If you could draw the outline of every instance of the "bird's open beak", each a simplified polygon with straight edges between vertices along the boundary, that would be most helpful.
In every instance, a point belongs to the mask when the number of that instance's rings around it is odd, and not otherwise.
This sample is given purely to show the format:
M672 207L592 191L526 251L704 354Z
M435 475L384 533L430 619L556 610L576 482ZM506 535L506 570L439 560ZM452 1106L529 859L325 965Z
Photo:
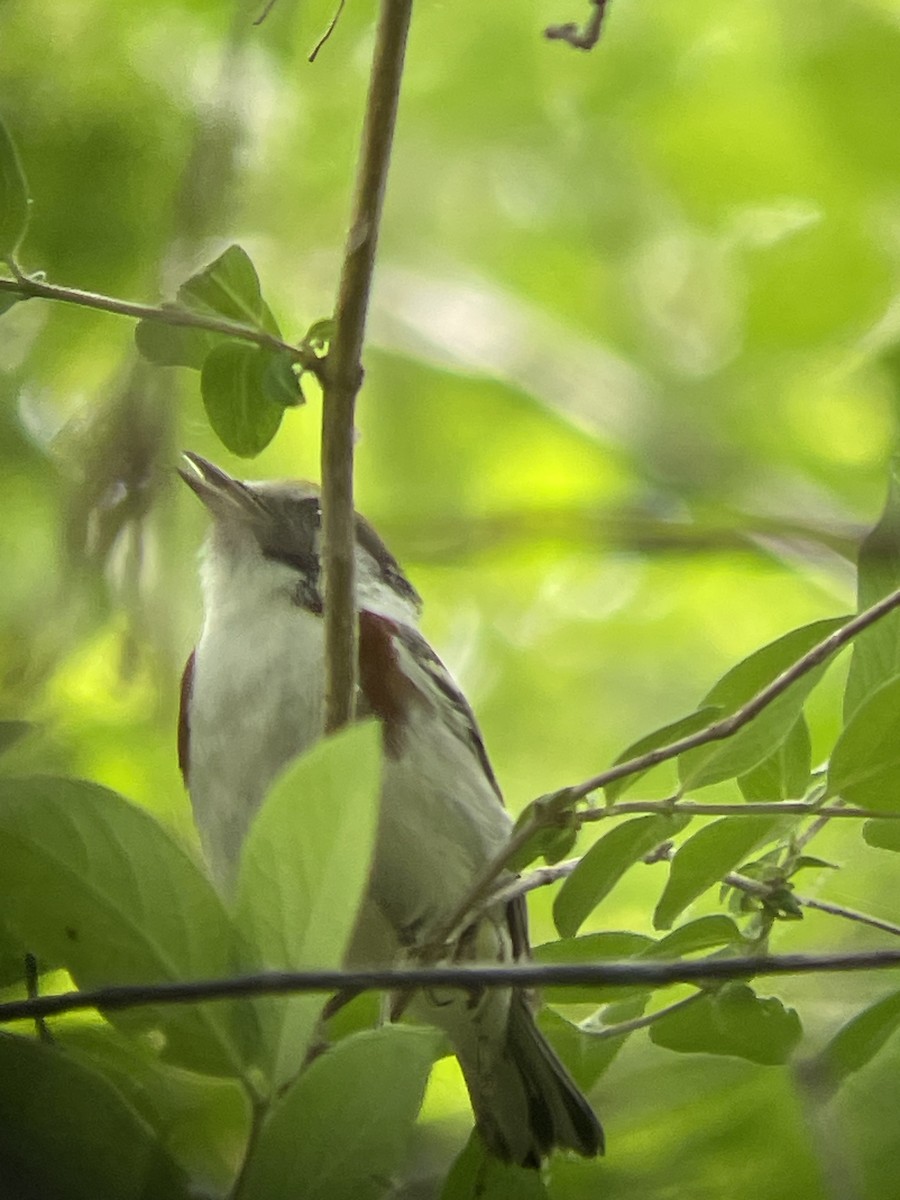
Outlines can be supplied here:
M245 517L258 515L262 506L259 499L251 489L199 455L189 451L182 454L189 465L189 470L179 468L178 473L214 517Z

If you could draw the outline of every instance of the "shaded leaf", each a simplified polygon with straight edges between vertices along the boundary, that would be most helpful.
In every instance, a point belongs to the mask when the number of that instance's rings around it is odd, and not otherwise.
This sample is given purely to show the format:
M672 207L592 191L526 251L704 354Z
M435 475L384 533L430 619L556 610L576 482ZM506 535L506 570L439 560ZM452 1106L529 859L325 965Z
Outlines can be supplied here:
M549 1200L549 1194L539 1172L502 1162L488 1152L477 1130L473 1130L464 1148L454 1161L440 1195L440 1200L522 1200Z
M532 956L537 963L548 964L595 962L605 960L626 959L638 956L641 952L656 944L653 939L640 933L624 932L600 932L543 944L533 949ZM612 994L633 994L651 990L647 988L600 989L596 985L584 988L547 986L541 989L542 998L549 1003L565 1004L580 1003L593 1003L610 998Z
M824 1079L827 1086L835 1090L850 1075L868 1064L883 1047L900 1025L900 992L895 992L882 998L855 1015L844 1024L816 1057L811 1065Z
M828 796L840 795L849 802L864 807L896 812L900 809L900 676L883 685L859 705L838 739L831 756L827 778Z
M47 777L20 778L0 778L0 908L13 933L40 961L66 967L82 990L108 984L172 982L229 975L233 968L234 929L215 891L185 849L148 813L102 787L80 781ZM214 1004L142 1007L110 1013L110 1020L126 1029L162 1028L167 1038L165 1054L202 1072L231 1074L240 1070L244 1056L235 1039L232 1022L252 1018L249 1005Z
M0 260L13 261L27 229L30 203L27 184L15 145L4 123L0 119Z
M351 1036L316 1058L271 1110L263 1123L234 1200L316 1200L369 1200L388 1188L391 1174L401 1160L424 1094L432 1063L442 1043L442 1035L431 1029L395 1025Z
M321 742L290 765L275 783L251 827L241 857L236 918L239 927L258 957L257 966L281 969L340 968L367 886L379 811L381 752L381 731L377 722L358 723ZM290 997L269 997L256 1002L262 1026L266 1067L275 1088L292 1078L301 1066L323 1003L321 996L305 995Z
M564 1062L575 1080L582 1089L590 1089L610 1066L626 1043L630 1033L609 1035L609 1027L642 1015L649 997L649 992L612 1005L605 1005L595 1016L580 1024L568 1020L550 1008L542 1008L538 1018L538 1024ZM598 993L595 991L592 1002L596 1003Z
M802 714L788 735L774 753L750 771L739 777L737 781L744 798L749 801L773 801L803 797L809 785L811 770L811 744L808 726Z
M765 1066L785 1063L802 1036L802 1027L796 1011L786 1007L775 997L760 998L745 983L731 983L661 1018L649 1027L650 1037L655 1044L679 1052L737 1056Z
M900 586L900 458L894 458L891 463L887 499L880 519L860 545L858 557L857 590L859 611L864 610ZM900 674L900 610L896 609L856 636L844 696L844 723L848 723L857 710L880 686Z
M690 818L680 813L639 817L619 825L594 844L564 883L554 901L553 909L556 926L562 936L572 936L591 912L612 889L625 872L645 855L686 827Z
M274 402L267 393L265 381L271 357L257 348L230 340L210 351L203 364L201 375L201 395L211 427L226 447L239 457L253 457L262 451L277 433L285 409Z
M710 914L686 923L644 949L639 956L643 958L676 958L721 946L744 942L744 938L735 922L729 917L723 914Z
M30 722L22 720L0 721L0 754L4 753L34 729L34 725Z
M30 1039L0 1033L0 1197L18 1200L185 1200L191 1195L186 1180L161 1146L154 1131L107 1080L84 1064L75 1061L58 1049Z
M639 757L653 750L670 745L681 738L700 731L713 723L723 714L720 707L708 706L676 720L646 735L630 745L617 757L613 766ZM615 780L603 789L608 802L612 803L644 775L646 771Z
M747 857L753 849L774 837L782 819L776 816L742 816L737 808L735 817L722 818L702 828L678 848L672 861L669 878L654 914L654 927L660 929L669 928L676 917L706 890L717 883Z
M684 787L700 787L745 774L766 760L781 744L796 724L808 695L819 681L829 663L824 663L802 676L752 720L729 738L698 747L680 756L678 762L679 776ZM794 630L755 652L731 669L712 689L702 704L720 707L726 715L733 713L795 663L809 650L846 622L844 617L814 622Z
M19 294L7 292L2 292L0 295L0 317L16 304L28 298Z
M900 820L869 820L863 823L862 835L865 842L872 847L894 851L900 851Z

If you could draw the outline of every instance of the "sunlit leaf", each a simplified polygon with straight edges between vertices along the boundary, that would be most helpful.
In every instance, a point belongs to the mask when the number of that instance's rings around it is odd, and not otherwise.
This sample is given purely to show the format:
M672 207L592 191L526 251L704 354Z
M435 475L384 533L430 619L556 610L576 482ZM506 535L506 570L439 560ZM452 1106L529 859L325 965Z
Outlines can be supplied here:
M785 1063L802 1036L802 1027L795 1009L787 1008L775 997L760 998L745 983L731 983L661 1018L650 1026L650 1038L656 1044L678 1052L737 1056L759 1064L773 1065Z
M774 753L746 774L740 776L737 781L745 800L766 802L802 797L808 788L811 771L811 744L808 726L805 719L801 715L791 731Z
M15 146L5 125L0 118L0 260L14 260L27 228L30 204L27 184Z
M210 425L226 447L239 457L253 457L262 451L277 433L285 409L273 402L269 395L264 381L268 373L270 357L255 347L231 341L213 349L207 356L201 371L201 392Z
M678 762L680 779L684 787L696 788L745 774L766 760L781 744L795 726L807 698L827 667L827 662L804 674L758 715L729 738L693 749L680 756ZM808 651L844 623L844 617L816 622L792 631L752 654L728 672L705 697L703 704L717 706L727 714L733 713L790 667Z
M348 1037L315 1059L271 1110L264 1121L233 1200L315 1200L370 1200L383 1192L402 1157L423 1097L431 1066L443 1037L432 1029L395 1026L388 1027Z
M723 914L710 914L686 923L642 950L640 957L666 959L675 958L721 946L743 942L744 938L734 921Z
M0 778L0 903L4 920L40 962L65 966L82 989L111 984L171 982L228 976L233 971L235 942L232 925L211 885L187 852L150 814L102 787L74 780L39 777L23 779ZM110 1014L110 1019L124 1029L162 1028L166 1037L165 1053L180 1062L206 1072L232 1074L240 1070L245 1055L234 1035L239 1012L250 1018L249 1005L213 1004L139 1007Z
M744 860L752 850L775 837L782 819L777 817L740 815L740 809L736 807L736 815L717 820L702 828L678 848L671 863L669 879L654 913L653 926L658 929L669 928L676 917L706 890L718 882Z
M258 276L250 258L239 245L231 245L216 259L190 278L178 289L176 303L162 306L249 327L280 337L280 330L268 306L262 298ZM200 369L211 351L221 345L231 343L230 335L187 326L170 325L157 321L141 320L136 327L135 338L139 351L149 360L159 365L175 366L179 365Z
M73 1061L63 1050L31 1039L0 1032L0 1196L76 1200L187 1200L192 1194L186 1176L174 1165L153 1129L106 1079L84 1063Z
M555 899L553 909L556 927L564 938L575 934L585 919L611 890L626 871L648 853L686 827L690 818L677 813L639 817L619 825L595 843L566 880Z
M881 517L860 546L858 557L858 610L864 610L900 586L900 459L895 458L891 464L887 499ZM900 609L895 609L855 638L844 698L844 722L849 723L857 709L882 685L900 674Z
M323 741L293 763L276 782L251 827L241 858L236 921L259 959L256 965L280 969L340 968L368 881L379 809L381 751L379 724L370 722L355 725ZM258 1001L266 1067L275 1088L292 1078L301 1066L322 1005L322 996L272 997Z
M900 811L900 682L898 677L881 686L857 708L834 746L828 770L828 795L839 795L851 803L870 808L896 812Z

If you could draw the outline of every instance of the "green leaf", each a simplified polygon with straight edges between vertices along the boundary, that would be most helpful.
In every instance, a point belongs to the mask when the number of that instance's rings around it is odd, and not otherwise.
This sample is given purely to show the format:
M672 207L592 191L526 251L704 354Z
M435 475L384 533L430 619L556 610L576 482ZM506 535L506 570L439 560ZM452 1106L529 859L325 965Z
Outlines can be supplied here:
M542 1008L538 1016L539 1026L561 1058L580 1087L585 1090L590 1089L610 1066L625 1044L630 1034L625 1032L609 1035L609 1026L642 1016L649 998L649 992L642 995L629 997L627 1001L605 1006L587 1021L579 1023L571 1022L549 1007ZM597 996L596 991L591 1001L596 1004ZM604 988L603 996L609 992Z
M108 1081L85 1065L72 1060L57 1047L0 1032L0 1195L28 1200L187 1200L191 1193L184 1174L178 1170L160 1144L156 1134Z
M432 1063L443 1041L435 1029L389 1026L346 1038L315 1059L270 1111L264 1122L234 1200L327 1200L368 1200L381 1194L390 1184L390 1176L402 1160L409 1135L421 1104Z
M837 1089L849 1075L859 1070L870 1062L900 1026L900 992L894 992L882 998L855 1015L843 1025L811 1064L824 1079L828 1088Z
M803 797L809 784L811 769L811 744L808 726L802 714L791 731L774 753L749 772L739 777L737 781L744 798L749 801L772 801Z
M543 944L532 949L532 955L535 962L547 964L594 962L610 959L626 959L638 956L643 950L656 945L653 939L641 934L621 931L595 933ZM585 1003L597 1003L599 999L607 1000L614 990L606 988L601 991L595 986L582 988L549 986L541 989L543 999L548 1003L564 1004ZM635 989L629 986L626 990L614 989L616 995L635 993ZM637 992L646 992L649 988L638 988Z
M304 399L291 356L285 352L260 350L265 365L261 377L262 394L275 405L282 407L295 407L303 403Z
M0 316L10 309L16 304L28 298L26 296L14 293L6 292L0 293Z
M714 723L722 714L721 708L708 706L676 720L646 735L630 745L615 759L614 766L639 757L653 750L670 745L681 738L697 732ZM604 790L607 802L611 804L647 772L644 771L618 779L607 785Z
M743 816L737 808L736 814L713 822L700 829L678 849L672 861L669 878L654 914L653 922L656 929L669 928L676 917L706 890L719 882L758 846L773 839L783 819L776 816Z
M542 1179L540 1172L502 1162L488 1152L477 1130L473 1130L465 1146L452 1165L440 1195L440 1200L528 1200L549 1200L549 1194Z
M15 936L42 962L66 967L82 990L110 984L144 984L226 976L233 972L234 930L215 891L188 853L151 815L102 787L80 781L45 777L20 779L0 777L0 911ZM237 1006L221 1002L213 1004L142 1007L110 1013L110 1020L126 1030L160 1028L166 1036L165 1054L186 1065L209 1073L234 1074L245 1058L232 1029ZM249 1005L240 1006L245 1022L251 1018Z
M827 780L827 796L839 795L852 804L892 812L900 811L900 681L898 677L881 686L857 708L836 743L830 761Z
M680 756L678 762L680 779L684 788L697 788L746 774L773 754L789 734L799 718L806 699L827 668L826 662L806 673L752 720L729 738L695 748ZM792 631L754 653L731 669L709 692L702 703L722 708L724 714L734 713L762 689L773 681L807 652L845 622L845 617L816 622Z
M894 458L891 464L887 499L880 519L861 544L858 557L858 611L864 610L900 586L900 458ZM844 722L849 723L855 712L880 686L900 674L900 610L896 609L858 635L855 640L844 696Z
M900 821L884 819L886 820L868 820L863 824L862 835L865 842L872 847L896 852L900 851Z
M275 783L251 827L240 861L236 922L257 955L257 966L281 969L340 968L367 885L378 820L381 770L380 727L376 721L356 724L321 742L290 765ZM275 1088L292 1078L301 1066L323 1004L321 995L271 997L258 1001L267 1071Z
M640 955L641 958L660 958L665 959L676 958L721 946L741 943L745 940L738 927L732 919L722 914L710 914L686 923L644 949Z
M243 325L281 337L277 322L262 297L258 276L250 258L239 245L231 245L216 259L190 278L178 289L176 303L162 306ZM144 357L158 365L184 366L200 370L210 351L224 344L235 344L230 335L186 326L167 325L156 321L141 320L135 330L136 345Z
M31 722L20 720L0 721L0 754L3 754L33 730L34 726Z
M683 1053L702 1053L734 1056L765 1065L776 1065L785 1063L802 1036L802 1027L796 1011L785 1007L776 997L760 998L744 983L730 983L711 994L704 996L653 1023L649 1028L651 1041L660 1046Z
M53 1040L68 1058L103 1076L158 1135L166 1152L193 1180L202 1179L218 1195L227 1195L233 1179L235 1149L245 1144L251 1126L251 1105L245 1089L237 1080L203 1075L160 1061L147 1039L127 1037L103 1021L86 1023L81 1019L56 1023Z
M269 397L264 379L269 369L271 357L255 347L232 341L211 350L203 364L201 375L201 394L211 427L229 450L240 457L253 457L262 451L274 437L281 423L284 409Z
M30 203L27 184L15 146L5 124L0 119L0 260L14 261L28 224Z
M594 844L565 882L555 898L553 910L556 927L564 938L575 934L585 919L612 889L626 871L645 855L686 827L691 818L678 814L642 816L619 825Z

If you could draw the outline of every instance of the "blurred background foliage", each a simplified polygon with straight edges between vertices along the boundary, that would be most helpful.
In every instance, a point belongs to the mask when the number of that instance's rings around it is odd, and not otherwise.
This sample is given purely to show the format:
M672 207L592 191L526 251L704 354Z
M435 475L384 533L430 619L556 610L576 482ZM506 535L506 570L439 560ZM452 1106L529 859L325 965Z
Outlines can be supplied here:
M602 42L591 55L540 39L544 24L586 17L571 0L488 6L423 0L415 16L359 405L358 496L426 597L425 629L470 694L511 806L600 770L631 740L688 710L736 660L794 625L853 609L855 544L880 507L896 435L900 314L900 14L893 0L612 0ZM288 340L331 310L372 41L372 7L351 3L313 66L305 59L332 15L330 2L280 0L257 28L261 5L70 0L41 14L22 0L0 2L0 110L18 144L35 203L22 264L58 283L154 302L233 240L247 247ZM4 759L4 768L66 771L117 787L193 838L174 754L177 678L199 623L196 553L205 519L174 473L179 448L191 448L249 476L317 475L318 396L288 416L275 443L250 466L226 455L208 430L194 373L154 370L137 362L128 320L32 300L5 314L0 330L2 716L37 720L41 730ZM557 1164L553 1178L560 1196L822 1197L900 1195L890 1164L900 1148L897 1047L853 1079L830 1107L815 1106L796 1072L724 1059L678 1057L635 1036L595 1090L611 1147L604 1166ZM805 890L897 921L896 861L842 828L815 843L842 870L809 877ZM779 983L779 993L802 1008L812 1048L861 1000L889 987L886 977ZM417 1141L422 1178L459 1143L463 1093L447 1062L438 1067ZM647 931L665 867L637 867L603 904L592 927ZM814 912L775 947L835 949L876 939ZM815 757L823 757L839 728L839 667L809 705ZM552 937L548 895L533 900L535 941ZM635 795L665 795L663 773L643 779ZM705 794L733 798L733 783Z

